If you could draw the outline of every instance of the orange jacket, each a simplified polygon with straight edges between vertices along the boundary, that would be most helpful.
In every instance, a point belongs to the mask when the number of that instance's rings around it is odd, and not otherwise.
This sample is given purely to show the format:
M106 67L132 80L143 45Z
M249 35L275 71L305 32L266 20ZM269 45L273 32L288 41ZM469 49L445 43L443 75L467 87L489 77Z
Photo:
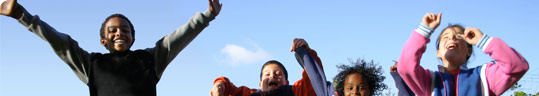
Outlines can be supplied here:
M225 90L224 95L227 96L248 96L252 93L258 90L256 89L252 89L245 86L236 87L233 83L229 81L229 79L223 76L222 76L215 79L214 82L215 83L218 81L223 81L223 82L225 85ZM303 70L302 73L302 78L294 83L292 86L292 90L293 90L295 96L316 96L316 94L314 91L309 78L305 70ZM321 67L323 71L323 67L321 61L321 60L317 55L316 51L315 51L311 49L307 49L313 56Z

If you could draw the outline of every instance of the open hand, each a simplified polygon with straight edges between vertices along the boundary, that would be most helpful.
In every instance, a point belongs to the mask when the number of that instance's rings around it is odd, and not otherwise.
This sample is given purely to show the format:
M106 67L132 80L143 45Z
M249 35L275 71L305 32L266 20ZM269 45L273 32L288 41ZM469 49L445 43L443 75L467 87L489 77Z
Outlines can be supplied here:
M440 13L437 15L433 13L429 13L425 14L425 15L422 20L422 24L424 24L431 28L433 29L431 30L435 30L439 25L441 21L441 19L442 13Z
M219 14L222 6L222 3L219 2L219 0L209 0L209 7L211 8L209 8L212 13L216 16Z
M483 36L483 34L478 28L468 27L467 27L464 32L464 34L459 34L460 37L464 39L467 43L474 45L476 45Z
M224 96L225 86L225 85L222 81L218 81L215 83L214 84L210 92L210 96Z

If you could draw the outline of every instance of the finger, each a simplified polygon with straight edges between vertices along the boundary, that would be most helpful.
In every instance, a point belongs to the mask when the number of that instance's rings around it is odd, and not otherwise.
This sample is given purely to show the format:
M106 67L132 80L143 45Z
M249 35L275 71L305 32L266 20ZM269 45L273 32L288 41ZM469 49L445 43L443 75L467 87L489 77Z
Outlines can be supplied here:
M298 41L296 48L299 48L305 46L305 43L300 41Z
M295 49L297 38L295 38L292 43L292 45L290 49L290 53L291 52L295 51Z
M442 13L440 12L437 16L436 21L440 22L441 20Z
M467 41L473 38L473 36L471 35L473 32L473 28L469 27L467 27L464 32L465 33L461 35L462 37L463 38Z

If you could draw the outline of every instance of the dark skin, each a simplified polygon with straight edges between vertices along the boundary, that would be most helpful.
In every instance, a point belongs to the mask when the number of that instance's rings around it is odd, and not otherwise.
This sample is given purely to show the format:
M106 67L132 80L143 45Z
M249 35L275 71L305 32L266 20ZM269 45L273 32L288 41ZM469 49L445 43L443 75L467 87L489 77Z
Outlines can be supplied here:
M111 53L118 52L123 52L129 50L134 41L131 30L130 31L131 27L127 21L127 20L118 17L114 17L109 20L105 23L104 34L104 38L100 39L101 44L108 49Z
M362 78L364 78L361 74L357 73L353 73L346 76L344 83L344 95L347 96L372 96L372 93L369 93L372 91L368 90L371 88L368 88L367 81Z
M112 18L105 23L104 34L104 38L100 38L100 43L112 53L117 52L124 52L130 50L131 45L134 43L134 36L133 38L131 31L132 33L131 27L127 21L127 20L116 17ZM15 19L20 19L23 13L23 12L21 8L23 7L17 3L17 0L5 0L0 1L2 3L0 7L0 15L3 15L11 17ZM209 0L209 10L216 16L218 15L221 9L222 4L217 0Z
M3 2L2 3L0 9L0 14L3 15L11 17L16 19L20 19L22 15L22 11L21 10L18 6L19 6L21 5L17 4L17 0L7 0Z

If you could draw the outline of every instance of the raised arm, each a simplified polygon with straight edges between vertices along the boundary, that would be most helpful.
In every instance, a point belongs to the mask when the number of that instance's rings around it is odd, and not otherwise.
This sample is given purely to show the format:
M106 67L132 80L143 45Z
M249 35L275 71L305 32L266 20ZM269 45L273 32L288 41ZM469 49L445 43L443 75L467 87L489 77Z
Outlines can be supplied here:
M431 91L431 85L432 81L431 77L431 73L429 70L425 69L418 64L420 64L420 60L422 56L426 49L426 44L430 42L429 38L432 33L436 27L440 24L441 18L441 13L437 15L432 13L427 13L423 18L422 22L418 28L412 32L410 38L406 42L403 47L401 55L398 61L399 62L397 70L399 74L409 87L414 93L420 96L425 96L430 95Z
M165 36L157 42L155 47L146 49L148 51L154 54L156 62L156 71L159 79L163 72L168 65L179 53L181 51L198 35L199 35L202 30L209 25L210 20L211 21L218 15L221 8L221 4L216 0L210 0L210 8L203 13L199 13L197 12L194 16L189 19L187 23L183 25L170 34Z
M327 82L324 71L322 69L321 63L317 60L316 62L315 59L315 55L311 55L311 53L315 53L316 54L316 52L312 51L308 51L305 47L301 47L295 50L297 59L300 64L304 69L308 75L309 78L312 86L312 88L317 95L318 96L336 96L335 92L334 94L335 89L333 87L331 83Z
M49 43L53 49L56 54L66 63L67 63L77 76L82 81L86 84L88 83L88 71L89 57L89 53L84 50L77 45L79 44L68 35L63 33L58 32L44 21L40 20L39 16L33 16L28 12L21 5L17 4L16 0L7 0L4 2L2 2L1 10L0 14L12 17L16 19L30 31Z
M296 53L295 55L298 62L304 70L303 70L301 79L295 82L293 88L295 95L304 96L309 96L318 94L318 96L325 96L331 94L333 94L334 90L332 85L330 84L332 83L327 82L323 68L322 63L320 59L317 55L316 51L310 49L307 43L304 39L298 38L297 38L293 40L293 44L291 48L291 51L295 51Z
M496 61L496 64L492 63L487 64L482 67L485 67L485 74L481 75L486 75L489 91L495 95L500 95L508 89L513 85L526 73L529 68L528 63L525 58L512 48L509 47L503 40L483 34L478 28L466 28L465 33L461 35L465 41L480 48L485 53L490 55L490 57Z
M395 85L397 88L397 92L398 96L413 96L415 95L411 90L406 84L398 73L397 70L398 62L394 62L396 63L394 65L390 67L390 74L392 77L394 81Z

